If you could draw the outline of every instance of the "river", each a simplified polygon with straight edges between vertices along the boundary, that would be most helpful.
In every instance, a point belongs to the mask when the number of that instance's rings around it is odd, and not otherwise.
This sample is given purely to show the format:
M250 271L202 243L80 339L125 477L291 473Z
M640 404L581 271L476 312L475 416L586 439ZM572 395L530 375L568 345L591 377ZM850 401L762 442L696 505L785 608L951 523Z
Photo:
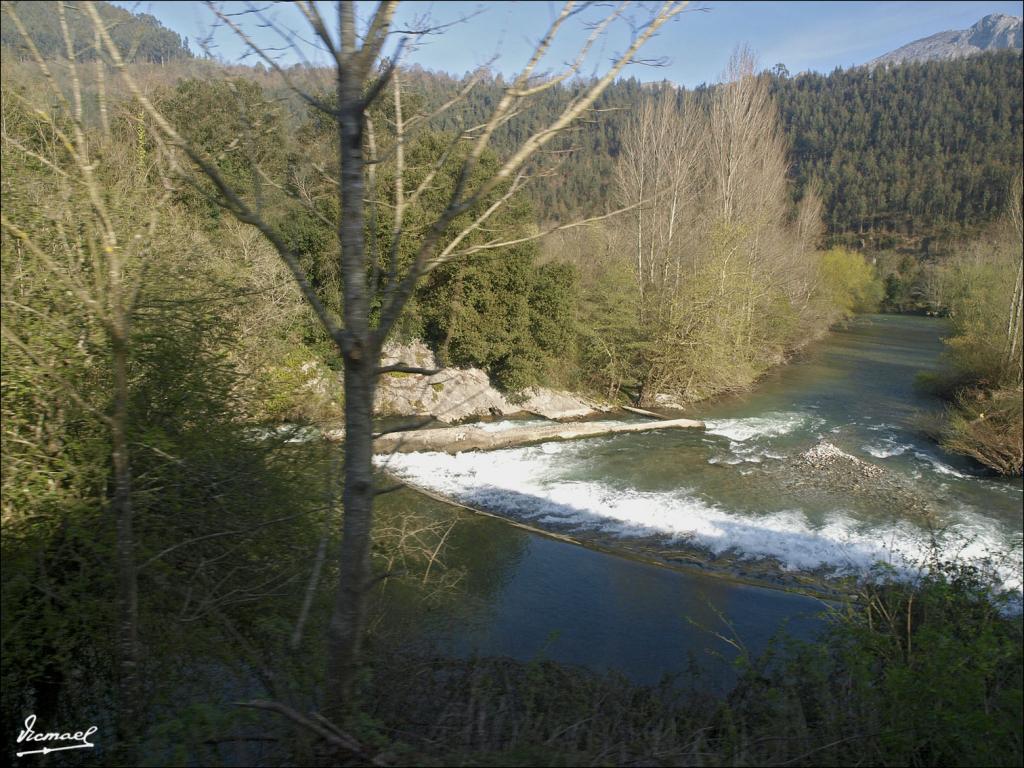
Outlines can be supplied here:
M972 461L945 453L921 433L920 422L943 407L914 384L918 373L941 369L943 321L922 316L864 316L809 347L800 359L771 373L750 393L696 406L692 415L706 420L706 431L667 430L454 456L438 453L400 454L389 459L388 471L458 502L584 542L585 548L534 534L493 519L465 513L450 543L449 562L465 570L469 599L429 617L432 635L457 651L506 654L522 659L545 657L600 669L617 669L642 683L685 670L690 659L732 650L715 633L738 637L755 652L783 625L796 635L812 633L820 600L767 587L796 586L861 574L880 560L911 579L918 563L931 554L977 562L990 557L1006 589L1021 590L1022 482L994 477ZM899 491L882 493L870 482L824 482L794 460L821 440L886 470L887 485ZM712 678L727 679L723 664L701 664Z

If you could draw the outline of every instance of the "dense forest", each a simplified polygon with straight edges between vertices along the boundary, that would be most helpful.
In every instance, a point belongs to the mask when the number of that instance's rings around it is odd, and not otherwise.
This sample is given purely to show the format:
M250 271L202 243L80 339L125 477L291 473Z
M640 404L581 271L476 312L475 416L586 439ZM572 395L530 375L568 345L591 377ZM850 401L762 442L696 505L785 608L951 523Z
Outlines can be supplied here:
M757 72L750 54L738 49L723 83L691 92L627 79L561 84L483 76L451 110L443 107L465 80L379 63L372 33L344 68L229 67L190 56L186 42L154 21L104 4L4 4L2 108L3 667L2 720L11 733L33 712L41 723L98 723L101 748L66 760L110 764L591 764L640 762L742 764L1020 762L1020 622L1006 618L1016 596L999 592L989 570L936 560L911 584L882 571L856 585L820 640L755 660L742 649L734 692L643 686L547 662L446 658L384 622L399 597L429 606L466 599L465 575L446 568L444 551L457 519L412 500L371 464L374 438L407 428L373 416L376 380L423 374L416 366L381 364L386 340L424 339L444 365L481 367L510 399L539 384L575 390L614 404L649 406L741 391L836 324L901 293L886 277L903 276L923 305L954 314L957 381L941 383L964 409L939 439L1010 474L1020 421L1020 184L1010 184L1021 155L1020 56L1002 55L890 70L797 76ZM856 246L883 231L914 238L970 233L984 231L958 259L923 264L914 258L887 274ZM299 441L297 425L336 426L344 420L344 445ZM649 35L682 7L671 2L650 12ZM569 229L557 225L621 207L620 213ZM339 18L354 30L355 3L339 3Z
M806 73L791 77L780 67L762 73L777 102L787 144L794 195L798 198L812 181L820 185L828 231L850 245L884 248L908 242L920 247L922 237L947 241L998 217L1006 204L1005 192L1022 161L1022 59L1019 52L1009 51L962 59L875 69L853 68L828 74ZM686 93L667 84L644 84L626 78L607 90L595 107L594 117L565 140L563 147L576 149L556 175L538 180L529 194L538 208L554 218L565 219L614 207L613 170L632 107L645 96L680 101ZM573 87L549 91L534 113L504 127L495 138L496 146L509 146L572 96ZM499 78L479 84L469 102L470 118L479 117L500 91L504 83ZM416 81L436 101L455 88L457 83L443 74L420 72ZM693 92L697 99L708 98L716 86L702 86ZM458 118L450 115L442 127L452 127Z
M773 87L792 147L793 172L799 188L815 179L820 180L830 232L874 235L866 240L878 248L896 241L887 234L947 239L995 219L1005 210L1010 183L1022 164L1022 60L1019 52L1009 51L959 60L911 64L888 68L838 70L827 76L807 74L792 78L775 75Z

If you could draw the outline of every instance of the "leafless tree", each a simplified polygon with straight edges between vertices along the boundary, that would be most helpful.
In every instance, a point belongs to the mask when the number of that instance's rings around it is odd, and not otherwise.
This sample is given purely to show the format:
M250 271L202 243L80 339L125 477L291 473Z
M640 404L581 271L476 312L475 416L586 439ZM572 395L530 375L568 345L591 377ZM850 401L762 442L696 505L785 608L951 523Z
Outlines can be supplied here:
M134 726L141 707L137 547L133 497L132 444L129 440L130 401L129 372L133 323L137 320L147 261L155 245L159 209L171 196L166 155L137 157L135 163L122 161L125 150L111 136L105 96L105 72L99 63L96 68L102 127L98 136L88 135L83 116L83 90L65 3L53 4L63 37L65 60L46 62L11 3L3 3L5 15L15 24L47 86L47 98L59 106L54 113L38 109L22 95L12 94L52 135L54 151L37 151L3 130L3 151L22 155L47 167L53 187L40 197L58 203L41 205L41 220L29 228L1 213L2 227L67 296L67 313L73 317L79 312L101 331L107 351L112 400L108 408L96 408L63 376L61 366L37 357L14 323L5 322L2 327L5 339L34 362L40 374L56 384L60 392L94 415L110 433L113 482L108 504L116 542L119 730L124 738ZM163 181L160 197L142 202L149 192L143 178L150 174ZM70 95L60 86L58 66L66 71Z
M705 122L692 98L687 99L681 107L676 104L675 90L661 93L659 99L647 98L637 112L625 137L620 162L617 167L617 185L623 204L636 206L630 213L634 238L635 270L643 314L672 312L672 301L664 301L678 288L683 277L683 263L687 254L686 241L692 234L692 227L696 219L692 205L702 187L701 149Z
M692 382L713 382L710 392L748 385L752 372L763 368L787 341L764 320L784 303L805 327L819 309L814 300L819 281L815 248L821 233L821 201L813 186L807 190L793 217L788 195L786 148L776 108L764 79L756 74L753 56L743 47L735 52L721 82L699 102L666 90L645 101L628 125L618 166L617 186L622 202L646 201L630 211L632 267L640 295L638 326L647 334L639 395L640 405L653 404L659 391L691 398L705 393L691 391Z
M255 54L307 102L335 123L340 167L333 177L340 206L337 227L342 316L335 316L313 286L295 254L261 214L258 207L229 186L215 162L194 146L166 119L138 85L91 2L85 4L114 68L168 143L180 150L217 191L218 202L240 222L256 227L275 248L343 359L346 427L343 498L344 514L342 546L337 556L340 577L330 623L325 715L340 722L351 706L365 624L367 592L374 585L369 552L375 490L373 475L373 402L378 376L391 371L423 372L411 365L380 365L381 350L422 277L441 264L482 251L498 249L511 243L497 238L473 246L466 244L469 234L483 231L486 223L528 179L537 154L585 113L642 47L663 25L682 11L687 3L667 0L632 17L629 3L616 4L603 18L588 23L588 34L576 57L553 75L539 71L557 38L571 22L587 20L597 6L567 2L550 23L521 72L511 80L488 119L480 125L466 127L457 139L467 147L452 191L442 211L418 237L412 260L404 269L391 257L382 289L368 275L381 275L382 261L365 240L367 188L380 162L371 143L370 107L387 92L393 97L395 138L389 159L394 170L392 249L396 252L407 233L404 214L411 200L430 187L431 177L410 189L403 149L412 134L430 124L431 114L404 116L399 76L402 43L391 57L382 57L390 37L403 31L407 38L441 30L437 27L402 31L393 28L398 2L385 0L377 5L362 35L358 29L355 2L338 2L333 27L316 2L296 2L315 40L331 59L335 97L331 105L299 86L268 51L256 45L237 18L210 6L220 22L235 31ZM630 24L630 42L601 75L590 80L557 117L530 135L481 183L470 183L497 128L528 107L531 98L579 74L594 46L615 24ZM493 201L469 223L452 230L454 222L486 201ZM464 91L442 106L439 111L451 109L465 97ZM379 320L371 322L372 303L380 306Z

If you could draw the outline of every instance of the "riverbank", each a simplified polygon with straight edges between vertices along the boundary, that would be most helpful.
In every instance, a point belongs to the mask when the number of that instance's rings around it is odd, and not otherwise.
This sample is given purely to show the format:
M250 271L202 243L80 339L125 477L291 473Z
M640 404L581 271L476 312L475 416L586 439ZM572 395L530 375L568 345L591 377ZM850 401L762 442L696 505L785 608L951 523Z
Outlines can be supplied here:
M714 765L1016 765L1021 761L1021 621L1003 617L979 597L985 587L969 572L932 572L918 585L881 584L864 589L865 604L857 611L834 611L812 642L781 641L759 651L744 645L730 626L720 631L720 644L735 651L735 682L722 691L693 668L645 685L613 671L594 672L541 655L525 660L518 654L456 655L385 645L372 657L367 696L373 725L369 735L389 734L390 755L397 745L405 765L591 765L595 764ZM650 624L638 624L629 633L645 640ZM602 646L601 631L584 639L586 646Z
M878 560L911 577L919 564L942 552L961 552L978 559L1010 547L1019 525L1020 488L987 480L971 464L934 450L919 432L920 414L939 410L941 403L916 389L918 370L937 370L943 322L929 318L883 316L865 317L804 349L792 365L772 370L751 393L706 401L704 408L712 417L706 437L597 437L576 446L548 443L526 450L504 450L487 457L435 457L430 451L459 452L458 440L404 446L413 453L407 458L392 457L383 465L408 485L434 497L587 546L617 551L674 567L825 596L840 596ZM526 426L559 433L562 427L541 421L490 421L458 428L431 430L423 434L482 433L489 445L463 441L463 448L498 447L493 438ZM616 482L634 452L665 477L645 492L644 463ZM574 466L594 454L608 457L585 471L599 482L583 482ZM1019 589L1020 575L1006 562L1000 565L1008 588ZM697 492L670 492L680 482ZM402 432L385 437L401 444ZM572 482L559 487L566 470ZM627 487L641 480L634 493Z
M647 563L493 517L467 513L449 536L444 567L465 573L448 599L402 613L395 590L379 596L393 613L372 640L365 692L371 725L358 733L368 743L383 739L395 763L425 765L516 765L622 763L673 765L715 761L720 764L793 765L846 764L869 754L875 764L1016 764L1019 748L1021 618L1007 618L979 598L992 586L969 570L927 571L915 586L887 578L857 586L857 603L836 603ZM404 490L381 498L390 507L410 504L421 514L458 515L451 505Z
M947 396L947 414L933 431L936 441L948 451L969 457L1000 474L1009 477L1021 477L1024 472L1024 390L1020 387L983 387L976 382L968 386L955 387Z
M404 365L425 371L420 374L397 372L385 374L379 379L375 402L375 412L381 417L429 417L442 424L466 423L474 420L530 414L551 420L577 419L614 411L624 404L601 399L589 393L534 386L514 395L496 388L484 370L477 368L439 367L434 354L422 341L416 340L404 343L389 343L382 356L382 365ZM671 393L656 393L648 406L663 412L651 415L669 418L683 412L692 413L694 406L749 390L770 372L797 360L806 348L827 336L829 329L821 328L803 338L794 346L779 355L768 368L757 372L739 385L705 392L699 397L685 400Z

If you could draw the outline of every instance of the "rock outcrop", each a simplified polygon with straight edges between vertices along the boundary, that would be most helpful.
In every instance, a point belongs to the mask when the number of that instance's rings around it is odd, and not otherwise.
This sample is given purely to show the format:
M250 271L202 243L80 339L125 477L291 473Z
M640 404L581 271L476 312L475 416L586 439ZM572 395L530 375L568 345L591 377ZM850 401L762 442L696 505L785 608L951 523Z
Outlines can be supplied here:
M429 376L399 373L385 374L380 378L374 408L381 416L432 416L441 422L456 423L472 418L508 415L527 412L551 419L578 418L611 408L576 395L543 388L535 388L525 391L523 401L514 403L492 386L486 373L479 369L444 368ZM427 369L437 369L437 363L431 350L420 340L407 344L392 344L386 348L382 357L382 365L401 363Z
M526 391L527 399L514 407L520 410L550 419L571 419L585 417L597 411L611 411L610 406L603 405L574 394L543 388L532 388Z

